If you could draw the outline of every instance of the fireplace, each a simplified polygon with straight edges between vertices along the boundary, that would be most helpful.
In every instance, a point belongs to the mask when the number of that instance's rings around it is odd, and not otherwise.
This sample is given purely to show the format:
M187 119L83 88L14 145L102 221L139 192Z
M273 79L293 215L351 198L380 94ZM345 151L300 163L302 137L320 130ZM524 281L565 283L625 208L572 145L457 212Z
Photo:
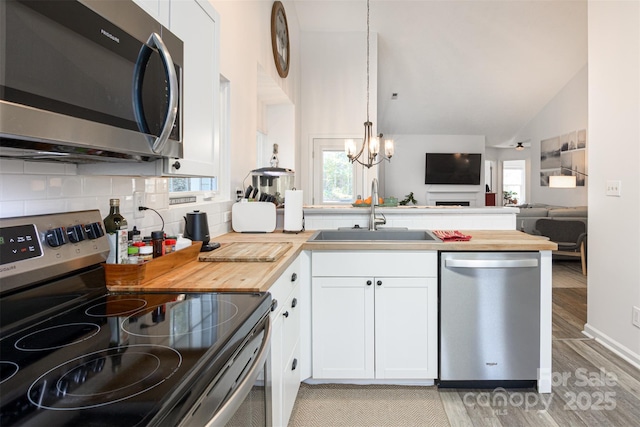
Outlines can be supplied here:
M435 204L437 206L470 206L470 202L468 201L436 201Z

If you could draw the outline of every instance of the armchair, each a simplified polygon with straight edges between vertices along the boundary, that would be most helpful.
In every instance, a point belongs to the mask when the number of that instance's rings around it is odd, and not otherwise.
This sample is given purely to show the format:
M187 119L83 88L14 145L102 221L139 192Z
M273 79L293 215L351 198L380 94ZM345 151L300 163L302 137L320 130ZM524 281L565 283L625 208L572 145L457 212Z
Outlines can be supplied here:
M582 270L583 275L587 275L586 268L587 246L587 232L585 223L577 220L565 220L563 221L543 218L536 221L534 233L547 237L558 245L558 250L553 253L568 256L578 256L581 258Z

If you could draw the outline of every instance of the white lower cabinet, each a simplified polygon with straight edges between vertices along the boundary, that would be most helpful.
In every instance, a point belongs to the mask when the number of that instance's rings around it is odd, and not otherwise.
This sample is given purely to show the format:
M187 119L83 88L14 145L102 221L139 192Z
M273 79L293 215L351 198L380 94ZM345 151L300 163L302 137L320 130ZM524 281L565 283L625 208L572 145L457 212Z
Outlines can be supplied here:
M353 252L318 252L312 254L312 331L313 379L395 380L427 380L437 378L437 253L420 251L388 252L371 251Z
M287 425L292 411L300 384L299 353L300 325L300 311L299 307L300 295L300 279L299 262L297 258L287 269L270 289L275 308L271 313L272 326L271 349L270 361L271 369L272 415L272 425L276 427Z

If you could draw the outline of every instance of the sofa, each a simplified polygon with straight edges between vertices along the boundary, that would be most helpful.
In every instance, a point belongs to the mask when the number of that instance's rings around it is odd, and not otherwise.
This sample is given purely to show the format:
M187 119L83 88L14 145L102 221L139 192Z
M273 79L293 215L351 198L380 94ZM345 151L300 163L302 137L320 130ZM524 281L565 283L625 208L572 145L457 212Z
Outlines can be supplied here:
M561 220L579 220L583 222L588 226L588 215L587 206L568 207L547 205L543 204L526 204L517 206L520 210L516 217L516 228L529 234L538 234L534 232L537 219L546 218Z

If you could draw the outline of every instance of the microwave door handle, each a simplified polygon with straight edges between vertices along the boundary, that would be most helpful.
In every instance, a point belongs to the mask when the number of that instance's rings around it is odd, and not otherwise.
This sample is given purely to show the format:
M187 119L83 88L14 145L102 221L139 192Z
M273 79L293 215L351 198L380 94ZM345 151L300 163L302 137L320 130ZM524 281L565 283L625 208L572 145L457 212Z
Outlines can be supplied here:
M151 54L151 47L157 48L162 60L169 86L169 99L166 118L161 133L152 144L152 151L159 154L168 140L177 116L178 106L178 80L171 56L165 44L157 33L152 33L146 43L142 48L137 59L134 74L134 95L135 103L134 110L137 122L142 131L148 134L149 130L144 114L142 100L142 83L144 75L143 66L148 60Z

